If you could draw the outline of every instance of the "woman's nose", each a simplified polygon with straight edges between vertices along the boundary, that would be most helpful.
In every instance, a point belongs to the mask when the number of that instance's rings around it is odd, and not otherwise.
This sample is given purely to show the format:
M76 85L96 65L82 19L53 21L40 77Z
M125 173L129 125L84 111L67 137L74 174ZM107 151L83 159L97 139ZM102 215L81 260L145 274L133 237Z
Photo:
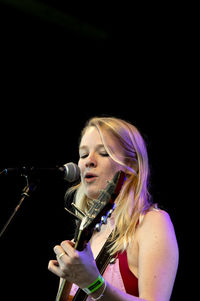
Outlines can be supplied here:
M87 168L96 167L97 165L97 161L94 154L92 154L88 156L86 162L85 161L85 165Z

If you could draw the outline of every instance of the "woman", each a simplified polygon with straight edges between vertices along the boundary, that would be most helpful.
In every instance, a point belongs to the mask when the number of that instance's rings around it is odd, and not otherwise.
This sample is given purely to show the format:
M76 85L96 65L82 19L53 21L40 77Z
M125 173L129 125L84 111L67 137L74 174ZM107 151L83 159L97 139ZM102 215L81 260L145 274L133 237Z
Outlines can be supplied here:
M106 187L107 181L112 179L116 172L122 169L126 174L126 179L116 201L116 208L107 224L103 225L100 232L95 232L84 250L79 252L73 248L73 243L69 241L64 241L53 249L58 259L49 261L49 270L58 276L74 284L69 295L74 295L78 286L88 292L88 300L107 300L120 301L127 300L169 301L176 275L178 263L178 248L174 229L169 216L166 212L158 209L151 204L149 194L147 189L149 168L148 163L148 158L144 141L139 132L132 124L117 118L103 117L101 118L92 118L83 129L79 149L80 157L78 165L81 171L81 182L76 188L76 205L86 212L92 204L92 200L97 199L100 190ZM112 231L110 253L117 254L115 263L107 266L102 278L98 278L100 273L94 261ZM97 279L101 279L99 283L97 287ZM126 265L126 272L122 271ZM94 283L94 292L91 288Z

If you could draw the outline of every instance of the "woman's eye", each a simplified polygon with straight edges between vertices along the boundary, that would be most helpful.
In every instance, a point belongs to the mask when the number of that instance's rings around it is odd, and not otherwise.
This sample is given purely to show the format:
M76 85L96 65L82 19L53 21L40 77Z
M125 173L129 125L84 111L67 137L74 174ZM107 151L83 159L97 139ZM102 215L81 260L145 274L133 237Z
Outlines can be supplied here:
M104 157L108 157L109 155L107 152L105 153L100 153L100 155Z
M103 157L107 157L110 155L106 152L99 152L99 155ZM80 154L80 158L83 159L87 157L88 157L89 153L83 153L85 154Z
M83 154L79 156L81 157L79 158L83 159L87 157L89 155L85 154Z

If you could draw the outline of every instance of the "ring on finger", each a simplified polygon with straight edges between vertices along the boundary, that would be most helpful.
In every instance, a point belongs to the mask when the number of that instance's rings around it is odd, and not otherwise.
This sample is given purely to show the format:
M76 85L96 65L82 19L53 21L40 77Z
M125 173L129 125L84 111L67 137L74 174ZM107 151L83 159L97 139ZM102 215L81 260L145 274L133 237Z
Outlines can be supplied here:
M58 259L61 259L62 256L66 254L67 253L63 252L58 256Z

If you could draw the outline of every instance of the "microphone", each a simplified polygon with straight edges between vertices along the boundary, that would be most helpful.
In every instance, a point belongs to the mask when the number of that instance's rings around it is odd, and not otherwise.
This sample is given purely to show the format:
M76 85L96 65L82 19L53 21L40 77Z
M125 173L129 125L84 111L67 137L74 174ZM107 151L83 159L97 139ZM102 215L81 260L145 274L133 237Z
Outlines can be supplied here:
M80 175L80 170L77 164L76 164L72 162L65 164L61 167L58 168L58 169L62 174L63 172L64 180L65 180L69 182L73 182L79 179Z
M74 162L69 162L60 167L50 168L38 168L32 167L29 169L25 167L17 168L7 168L0 172L0 176L1 174L8 175L28 175L30 174L34 176L47 176L53 174L53 175L62 176L65 180L69 182L73 182L79 179L80 175L80 170L77 164L73 163Z

